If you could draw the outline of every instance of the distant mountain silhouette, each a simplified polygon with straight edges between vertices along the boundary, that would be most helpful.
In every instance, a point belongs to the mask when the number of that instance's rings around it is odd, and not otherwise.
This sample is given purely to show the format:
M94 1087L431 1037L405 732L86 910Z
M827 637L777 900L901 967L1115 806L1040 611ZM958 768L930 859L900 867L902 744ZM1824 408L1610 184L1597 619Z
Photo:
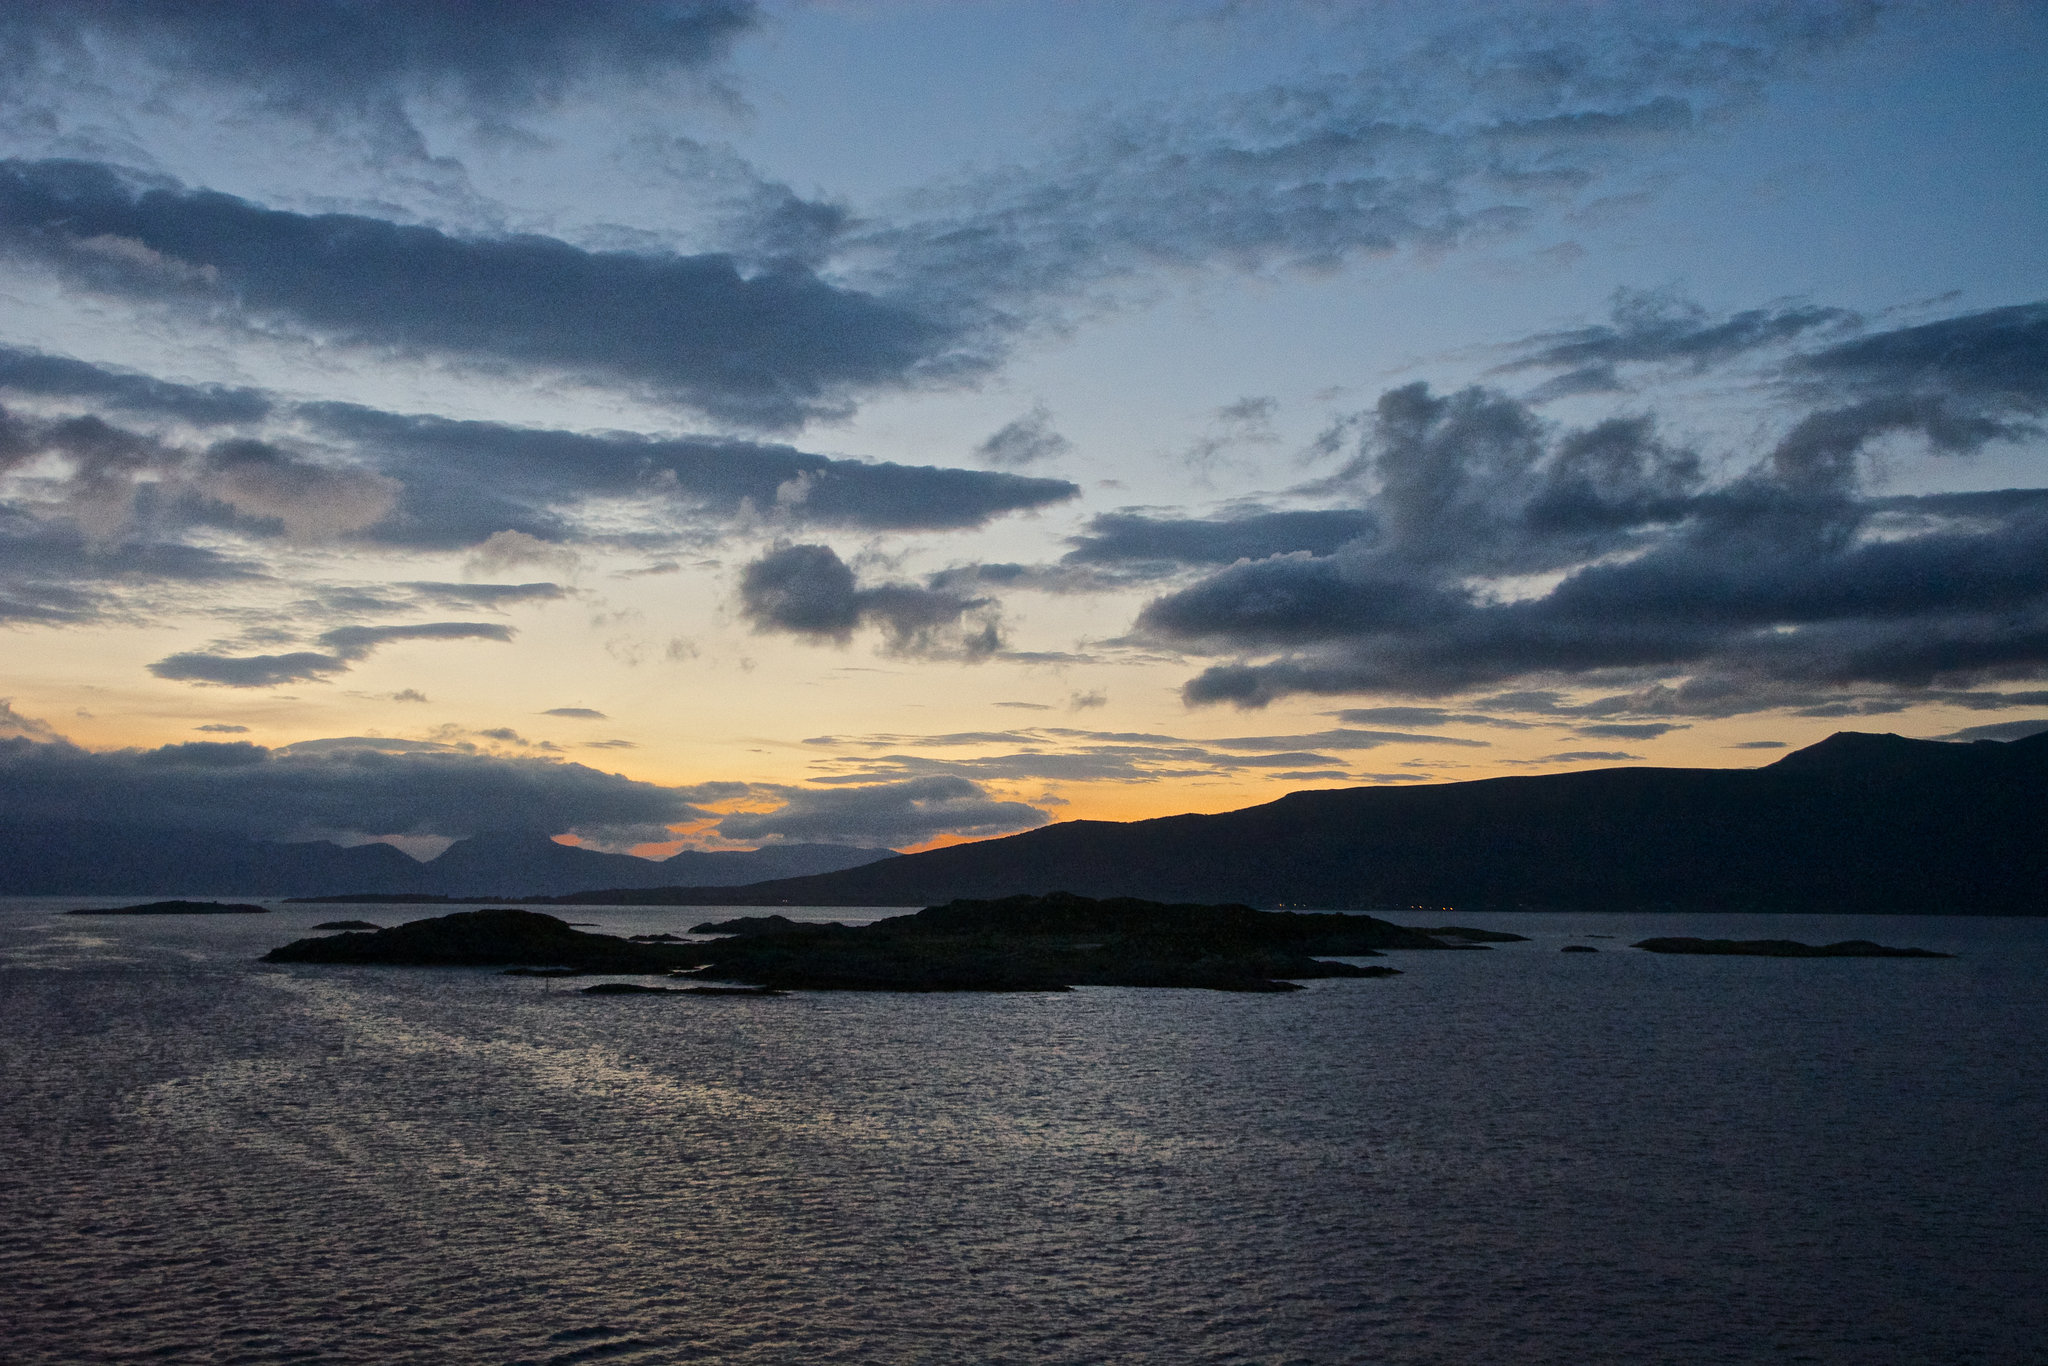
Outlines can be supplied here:
M893 855L893 850L810 844L716 853L686 850L661 861L558 844L541 834L487 833L461 840L421 867L417 884L403 890L459 895L557 895L601 884L634 888L677 884L685 880L702 886L735 885L770 878L786 878L841 870ZM373 889L328 887L327 891Z
M270 843L214 832L81 822L15 823L0 828L0 895L226 895L283 897L354 893L500 897L550 896L592 886L728 885L832 871L893 855L890 850L811 844L717 853L688 851L660 861L560 845L543 835L492 833L457 841L435 859L423 863L386 844L369 844L345 848L329 842Z
M844 871L725 888L609 889L578 894L567 901L672 904L917 906L1065 890L1088 896L1361 909L1538 909L2048 914L2048 733L2010 742L1949 743L1845 732L1758 769L1620 768L1420 786L1309 791L1236 812L1119 823L1076 820L1009 837L886 859Z

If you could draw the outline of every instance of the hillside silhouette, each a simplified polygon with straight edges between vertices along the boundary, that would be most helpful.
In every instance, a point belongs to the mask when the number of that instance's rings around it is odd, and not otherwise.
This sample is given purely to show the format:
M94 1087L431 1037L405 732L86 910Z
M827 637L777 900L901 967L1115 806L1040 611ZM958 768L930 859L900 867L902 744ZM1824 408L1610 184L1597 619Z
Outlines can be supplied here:
M843 871L722 888L599 889L560 899L568 903L907 906L1065 891L1085 896L1353 909L1522 909L2021 914L2048 914L2048 733L2009 742L1951 743L1845 731L1758 769L1619 768L1419 786L1308 791L1240 811L1129 822L1072 821L1004 838L885 859Z

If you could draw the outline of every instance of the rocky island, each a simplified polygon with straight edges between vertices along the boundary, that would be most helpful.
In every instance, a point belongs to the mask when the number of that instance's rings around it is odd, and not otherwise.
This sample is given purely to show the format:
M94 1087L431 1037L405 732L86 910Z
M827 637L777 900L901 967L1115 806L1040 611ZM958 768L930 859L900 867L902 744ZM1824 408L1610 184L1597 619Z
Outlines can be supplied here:
M775 915L698 925L691 933L719 938L689 942L647 942L584 932L541 912L501 908L458 913L377 931L294 941L264 956L267 962L444 966L497 966L558 975L677 975L777 989L928 991L1055 991L1083 985L1186 987L1252 992L1290 991L1306 978L1394 976L1393 968L1328 960L1377 956L1387 949L1446 951L1458 946L1366 915L1258 911L1242 905L1172 905L1129 898L1101 900L1059 893L988 901L958 901L858 927L797 922Z
M167 900L119 908L82 908L64 912L68 915L197 915L220 914L268 914L267 908L250 904L224 903L215 901Z
M1860 940L1844 941L1818 946L1787 940L1724 940L1683 937L1662 937L1640 941L1631 946L1656 953L1707 955L1791 957L1827 957L1950 958L1954 955L1916 948L1896 948Z

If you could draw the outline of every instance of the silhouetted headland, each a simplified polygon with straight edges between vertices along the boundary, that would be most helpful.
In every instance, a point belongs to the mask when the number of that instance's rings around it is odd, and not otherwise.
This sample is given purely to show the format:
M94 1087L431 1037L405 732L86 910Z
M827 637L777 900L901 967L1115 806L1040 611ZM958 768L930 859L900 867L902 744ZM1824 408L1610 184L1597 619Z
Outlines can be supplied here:
M1633 947L1657 953L1674 954L1787 957L1867 957L1950 958L1954 955L1916 948L1895 948L1861 940L1844 941L1818 946L1787 940L1723 940L1686 937L1662 937L1638 941Z
M1476 911L1710 912L2048 915L2048 733L2009 742L1950 743L1845 731L1758 769L1613 768L1435 784L1303 791L1245 810L1128 822L1066 821L1026 833L892 857L833 872L732 887L613 888L558 897L556 903L730 906L923 906L1065 889L1089 896L1320 907L1412 914Z
M362 930L373 931L384 928L374 923L360 920L338 920L318 923L312 926L313 930L330 931L351 931Z
M1448 950L1458 946L1369 916L1260 911L1242 905L1170 905L1127 898L1099 900L1059 893L988 901L959 901L857 927L796 922L777 915L697 926L692 933L719 935L715 941L650 942L586 933L544 913L508 908L463 912L376 931L294 941L264 956L268 962L440 966L499 966L537 975L690 975L777 989L928 991L1056 991L1082 985L1202 988L1254 992L1289 991L1308 978L1393 976L1397 969L1331 961L1397 950Z
M68 915L200 915L223 914L268 914L267 908L256 905L211 901L167 900L119 908L82 908L64 912Z

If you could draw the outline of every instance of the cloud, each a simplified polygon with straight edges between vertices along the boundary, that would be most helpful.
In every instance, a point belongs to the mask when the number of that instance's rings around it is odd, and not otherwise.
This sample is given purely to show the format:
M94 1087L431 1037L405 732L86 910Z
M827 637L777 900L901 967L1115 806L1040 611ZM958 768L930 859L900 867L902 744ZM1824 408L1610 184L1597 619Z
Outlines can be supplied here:
M194 482L197 489L224 502L246 517L278 522L286 535L298 539L328 539L378 523L392 511L401 487L397 480L368 470L330 467L299 459L263 442L244 439L218 443L207 452L203 470Z
M726 788L667 788L565 762L474 754L418 742L339 739L272 749L246 742L197 742L95 753L66 743L0 739L0 817L10 820L71 820L221 830L262 838L413 834L461 837L492 829L599 836L666 834L666 825L703 818L695 799L728 795Z
M1991 405L1996 410L2041 413L2048 404L2048 302L2036 302L1967 314L1858 338L1792 360L1785 369L1793 377L1874 394L1909 388Z
M1376 30L1319 63L1325 74L1216 99L1196 97L1095 114L1038 163L965 174L857 218L844 206L807 200L689 139L641 139L700 196L723 200L740 254L594 249L537 234L458 233L361 214L298 214L98 163L13 161L0 166L0 241L59 270L76 286L311 334L323 341L649 390L732 423L770 430L844 412L871 393L983 374L1022 329L1065 326L1071 307L1103 304L1121 280L1160 269L1330 270L1358 257L1495 239L1571 202L1649 148L1685 136L1779 77L1857 40L1873 22L1869 1L1731 4L1678 15L1664 9L1481 16L1402 48ZM71 61L103 48L208 86L252 89L275 109L373 117L409 129L408 101L428 101L495 121L558 100L587 80L653 80L706 64L755 21L750 4L527 6L480 34L466 4L420 4L395 17L341 0L276 7L61 0L0 19L0 45L12 36L18 72L60 48ZM1034 411L983 445L996 464L1042 458L1059 438ZM1263 413L1239 406L1225 414L1250 433ZM403 151L425 164L425 141L413 130Z
M1475 748L1489 746L1490 742L1461 737L1345 728L1305 734L1255 737L1240 737L1210 740L1205 743L1224 749L1277 749L1290 746L1305 748L1351 750L1368 750L1391 744L1417 744Z
M846 641L860 621L861 609L853 571L826 545L792 545L775 550L745 567L740 589L743 614L762 630Z
M895 847L917 844L944 834L978 837L1006 834L1047 824L1051 817L1043 810L1022 802L994 799L977 783L958 777L932 776L893 782L821 790L783 789L784 804L772 813L733 813L720 818L719 833L728 839L779 842L816 842Z
M365 658L377 648L392 641L481 639L502 642L510 642L515 634L514 628L494 623L466 622L439 622L375 627L353 626L335 628L322 634L318 642L327 646L343 659L353 661Z
M1376 525L1370 515L1358 509L1245 512L1222 518L1158 518L1127 510L1094 516L1081 534L1069 539L1073 548L1062 558L1064 564L1111 566L1167 573L1187 565L1216 565L1298 552L1327 555L1343 545L1372 534Z
M476 546L466 561L465 567L469 572L483 574L497 573L537 566L565 573L573 573L581 562L573 551L522 531L508 529L494 532Z
M1542 369L1562 372L1531 396L1540 399L1575 393L1613 392L1627 388L1619 373L1623 366L1662 366L1697 372L1754 351L1788 345L1816 332L1841 332L1861 325L1861 316L1847 310L1795 303L1775 304L1718 316L1670 292L1621 289L1614 295L1609 323L1538 334L1513 345L1519 356L1495 368L1495 374Z
M570 596L570 591L553 582L534 582L519 584L466 584L422 581L400 583L396 586L412 591L429 602L491 608L527 602L560 600Z
M1673 731L1688 728L1684 723L1649 722L1645 723L1605 723L1579 726L1574 729L1577 734L1588 738L1618 740L1642 740L1655 739Z
M192 589L253 582L266 576L257 564L210 549L155 541L93 545L73 526L36 522L0 505L0 622L62 626L126 619L142 614L151 592L168 584Z
M605 713L594 709L579 707L560 707L545 710L542 714L550 716L575 719L608 719Z
M31 510L44 521L68 520L90 541L105 543L131 539L145 514L157 534L176 534L195 526L226 527L251 536L283 535L300 540L326 540L367 526L389 513L400 489L397 481L360 466L310 457L275 444L244 438L223 439L203 448L184 447L147 432L116 425L95 414L54 417L28 416L0 409L0 475L17 474L14 507Z
M1689 135L1778 76L1855 41L1871 28L1875 5L1852 0L1839 4L1711 6L1678 18L1666 7L1576 8L1485 14L1411 46L1389 38L1385 24L1363 25L1357 47L1329 53L1321 77L1239 93L1224 101L1161 101L1139 112L1093 110L1086 125L1038 165L1001 167L921 191L914 216L848 231L846 247L878 260L873 272L893 292L982 326L998 327L1077 298L1096 303L1118 282L1140 273L1210 267L1318 272L1408 248L1438 251L1527 229L1548 209L1590 192L1641 152Z
M1837 398L1896 362L1895 397L1872 396L1797 417L1749 467L1715 481L1698 455L1663 441L1649 415L1572 428L1541 421L1525 402L1480 387L1440 396L1417 384L1389 391L1360 425L1356 456L1317 488L1354 494L1376 530L1324 553L1296 551L1236 562L1143 608L1140 635L1181 649L1238 655L1188 682L1187 700L1256 706L1289 693L1389 692L1428 696L1535 680L1611 679L1636 689L1676 681L1658 703L1666 715L1825 705L1849 695L1866 708L1884 694L1949 691L2048 673L2048 489L1873 497L1864 492L1864 453L1877 435L1915 429L1939 452L1967 450L2037 410L2048 387L2024 373L2036 319L2002 309L1988 322L1979 314L1830 347L1800 372L1829 375ZM1955 339L1960 358L1908 366Z
M1346 709L1330 714L1347 724L1360 725L1384 724L1399 726L1427 726L1456 725L1516 729L1531 729L1530 723L1473 712L1458 712L1441 708L1414 706L1384 706Z
M271 687L291 682L318 681L349 670L349 662L333 655L306 651L238 657L194 652L176 653L148 665L151 674L166 680L239 688Z
M1617 762L1640 761L1643 756L1617 751L1567 751L1530 759L1505 761L1514 764L1528 766L1564 762Z
M249 727L241 725L215 723L202 725L196 728L199 732L223 734L241 734L249 732Z
M473 570L494 574L538 564L567 573L577 565L570 544L590 537L584 511L633 501L649 533L753 519L880 530L940 530L980 526L998 515L1056 504L1080 494L1072 482L998 472L911 466L826 457L782 446L715 438L656 438L624 433L585 434L393 414L344 403L293 404L258 396L267 419L261 440L243 435L195 448L158 433L116 425L96 413L48 416L0 412L0 474L54 457L63 473L41 475L31 491L40 520L63 516L95 542L136 539L140 517L157 537L178 538L197 528L254 538L347 539L422 550L475 546ZM212 401L201 391L27 352L16 352L22 366L82 370L103 383L43 384L69 401L119 406L104 391L115 382L146 393L153 417L186 420L169 410ZM512 600L510 585L415 587L444 601ZM560 587L529 585L519 593L566 595ZM168 400L151 386L176 390Z
M662 439L626 433L587 434L392 414L347 404L318 404L299 411L327 437L347 442L364 462L401 476L405 487L395 516L373 534L386 543L427 547L465 546L508 531L535 541L555 541L574 534L573 510L583 500L631 497L683 517L771 516L788 522L880 530L935 530L979 527L997 516L1074 499L1081 491L1072 482L1005 473L836 459L783 446L706 437Z
M984 660L1001 647L998 611L991 599L966 597L951 591L898 583L859 587L853 570L827 545L800 544L777 547L744 568L739 588L741 612L757 631L789 634L821 641L848 642L856 628L865 624L881 627L889 654Z
M1742 742L1735 744L1730 748L1754 750L1773 750L1789 748L1787 742L1771 740L1760 740L1756 741Z
M832 785L940 775L995 782L1106 782L1139 783L1236 775L1270 769L1301 771L1343 762L1319 750L1358 751L1405 743L1462 748L1487 747L1470 738L1343 730L1297 735L1195 739L1144 732L1097 731L1070 727L1041 726L1013 730L917 735L882 733L860 736L818 736L803 743L834 753L812 760L815 784Z
M320 681L345 671L383 645L394 641L482 639L509 642L514 634L512 628L493 623L444 622L376 627L352 626L330 629L318 638L330 653L306 651L248 656L232 656L208 652L187 652L170 655L147 666L152 675L168 680L240 688L271 687L290 682Z
M466 0L411 0L399 6L367 5L348 0L297 0L282 6L259 0L39 0L0 11L0 51L13 59L17 80L33 62L74 62L84 53L107 54L117 70L137 58L166 76L250 91L270 107L319 119L338 114L362 114L424 97L488 120L555 103L578 84L606 78L648 81L703 67L721 58L731 41L756 23L756 6L743 0L688 0L659 4L612 0L494 7L486 24Z
M0 699L0 737L45 741L61 741L62 737L48 723L36 718L24 715L14 710L11 699Z
M42 398L89 399L97 406L121 412L171 419L200 427L252 423L270 416L275 402L260 390L211 384L179 384L124 370L29 350L0 346L0 392Z
M999 429L976 447L975 454L984 463L992 466L1014 468L1056 457L1069 451L1073 445L1052 427L1050 412L1042 404Z
M899 385L969 364L953 331L899 304L830 283L787 261L746 274L732 256L588 250L542 236L465 237L359 215L291 213L93 162L0 161L0 249L45 263L78 288L237 316L253 325L299 329L334 345L401 348L432 357L518 366L593 381L647 387L726 421L773 429L844 409L852 392ZM132 245L110 255L107 242Z

